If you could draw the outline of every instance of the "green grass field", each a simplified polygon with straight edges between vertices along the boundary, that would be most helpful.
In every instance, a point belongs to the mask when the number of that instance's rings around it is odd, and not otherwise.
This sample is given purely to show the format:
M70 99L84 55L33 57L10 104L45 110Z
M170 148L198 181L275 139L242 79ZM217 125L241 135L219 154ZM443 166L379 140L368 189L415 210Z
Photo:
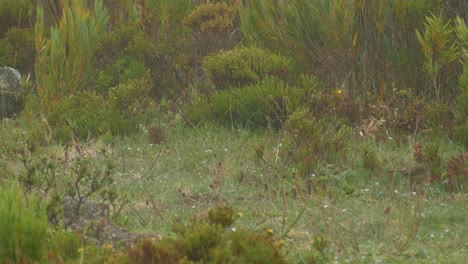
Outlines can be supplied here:
M232 229L247 228L270 233L283 243L283 252L292 263L322 262L355 263L464 263L468 255L468 224L468 197L465 190L452 194L445 191L443 183L427 186L421 191L413 192L405 179L398 175L393 179L387 172L403 161L411 158L412 148L409 143L398 146L391 138L380 144L371 139L350 144L347 155L337 158L335 163L322 164L308 177L298 176L296 165L285 158L285 135L279 132L263 130L228 129L210 126L189 128L178 121L164 127L167 134L166 141L159 145L149 144L147 128L142 128L141 133L127 138L104 137L75 145L80 145L81 155L90 156L97 167L106 159L114 162L114 182L107 188L114 188L121 197L126 197L129 201L117 215L115 209L113 222L135 232L156 234L160 237L173 237L172 228L175 222L187 222L192 216L200 216L220 204L232 207L239 216ZM25 167L18 159L23 154L23 140L28 137L27 133L21 133L21 122L2 122L2 170L9 172L1 181L10 181L25 174ZM34 159L60 160L66 153L69 158L76 148L53 144L42 147L29 157L31 164ZM439 154L445 162L452 154L465 153L464 149L447 140L439 140ZM378 169L368 170L363 167L361 153L364 146L372 151L382 164ZM259 159L254 148L259 145L263 146L263 156ZM66 171L64 162L55 169L60 172ZM66 180L67 174L59 174L60 179ZM422 146L431 143L422 141Z

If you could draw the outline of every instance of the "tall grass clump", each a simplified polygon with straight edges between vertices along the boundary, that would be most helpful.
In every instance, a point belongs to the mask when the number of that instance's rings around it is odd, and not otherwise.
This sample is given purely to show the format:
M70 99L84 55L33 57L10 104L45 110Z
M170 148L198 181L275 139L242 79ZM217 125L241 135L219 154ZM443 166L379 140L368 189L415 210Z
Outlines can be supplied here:
M103 35L107 28L108 16L101 0L94 1L94 7L92 12L87 6L87 1L83 0L71 1L67 0L63 2L63 15L57 27L51 27L49 37L44 25L44 12L42 7L38 7L37 12L37 20L35 28L35 40L37 57L36 64L37 87L41 103L41 112L49 112L51 105L85 88L92 69L94 60L93 56L97 47L97 40Z
M0 189L0 258L7 263L36 263L42 260L45 249L45 243L47 236L47 217L45 207L34 197L24 197L19 185L14 184L10 186L4 184Z

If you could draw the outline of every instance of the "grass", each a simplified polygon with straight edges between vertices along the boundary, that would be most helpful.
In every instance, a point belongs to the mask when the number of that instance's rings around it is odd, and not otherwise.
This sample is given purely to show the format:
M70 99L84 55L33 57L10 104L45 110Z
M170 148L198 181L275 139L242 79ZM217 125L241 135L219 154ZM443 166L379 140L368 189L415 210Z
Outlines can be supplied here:
M381 143L371 140L353 143L346 158L337 159L335 164L321 164L311 178L300 178L294 163L285 158L285 137L282 133L266 130L229 129L211 126L188 128L179 121L163 126L167 134L167 140L161 145L149 144L147 128L142 128L141 133L125 138L101 138L96 141L78 143L91 155L106 156L116 162L113 187L130 201L113 221L132 231L139 232L157 233L162 237L174 236L172 229L174 222L185 222L195 215L202 215L219 204L231 206L243 216L237 220L234 228L245 227L272 233L285 242L284 251L293 263L328 262L366 263L373 262L398 263L463 263L468 257L467 221L468 209L468 197L465 192L451 195L444 190L442 184L425 187L424 196L411 194L405 180L398 177L393 185L387 171L411 158L412 152L411 144L399 144L391 139ZM2 157L1 169L7 173L1 176L0 184L11 180L25 172L17 160L27 149L25 143L29 131L24 122L20 121L2 121L0 129ZM448 140L440 140L439 154L446 162L452 153L466 153L465 149ZM42 146L29 159L36 159L35 155L62 157L67 147L55 144ZM371 170L363 167L361 152L365 148L369 149L382 164L375 169ZM256 157L255 148L262 144L264 151L262 159ZM421 144L430 143L421 138Z

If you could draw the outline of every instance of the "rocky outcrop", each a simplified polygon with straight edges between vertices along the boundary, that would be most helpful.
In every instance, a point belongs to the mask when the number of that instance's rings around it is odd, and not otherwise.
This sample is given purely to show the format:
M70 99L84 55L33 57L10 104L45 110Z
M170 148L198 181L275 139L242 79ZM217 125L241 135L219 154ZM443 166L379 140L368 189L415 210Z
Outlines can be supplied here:
M0 119L13 117L19 114L23 110L24 106L23 92L20 73L16 70L12 68L8 67L0 67Z

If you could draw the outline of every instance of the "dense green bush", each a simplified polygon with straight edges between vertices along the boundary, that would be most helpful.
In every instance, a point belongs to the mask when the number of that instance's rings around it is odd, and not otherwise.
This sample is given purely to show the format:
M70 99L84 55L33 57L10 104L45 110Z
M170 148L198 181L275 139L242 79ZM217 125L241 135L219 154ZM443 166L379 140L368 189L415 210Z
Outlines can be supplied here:
M31 196L25 198L21 190L16 184L11 185L1 185L0 190L0 259L6 263L35 263L42 260L44 256L47 236L47 217L45 207L35 197Z
M291 114L286 122L285 127L290 139L286 147L286 153L292 157L299 165L299 174L303 176L310 176L314 171L317 165L321 162L330 163L341 156L346 156L348 149L351 136L350 130L347 126L343 125L338 122L331 122L326 118L317 118L307 109L302 108Z
M222 91L211 96L209 98L201 97L190 107L186 108L186 112L192 122L196 124L205 121L212 121L216 123L228 126L257 126L264 127L271 125L278 127L282 125L287 116L291 113L307 99L303 97L305 90L294 86L289 86L277 78L270 77L258 83L238 88L234 88Z
M283 80L287 80L292 70L292 63L290 59L256 47L241 47L228 51L222 51L216 54L209 56L204 59L203 64L211 79L218 90L226 89L230 87L233 87L253 84L262 80L268 76L276 76Z
M103 97L93 92L80 92L75 95L68 98L52 106L50 113L48 116L48 122L52 130L53 138L58 141L66 143L74 139L88 139L89 137L101 135L111 130L111 126L110 121L115 118L121 118L119 117L113 116L106 106L106 103Z

